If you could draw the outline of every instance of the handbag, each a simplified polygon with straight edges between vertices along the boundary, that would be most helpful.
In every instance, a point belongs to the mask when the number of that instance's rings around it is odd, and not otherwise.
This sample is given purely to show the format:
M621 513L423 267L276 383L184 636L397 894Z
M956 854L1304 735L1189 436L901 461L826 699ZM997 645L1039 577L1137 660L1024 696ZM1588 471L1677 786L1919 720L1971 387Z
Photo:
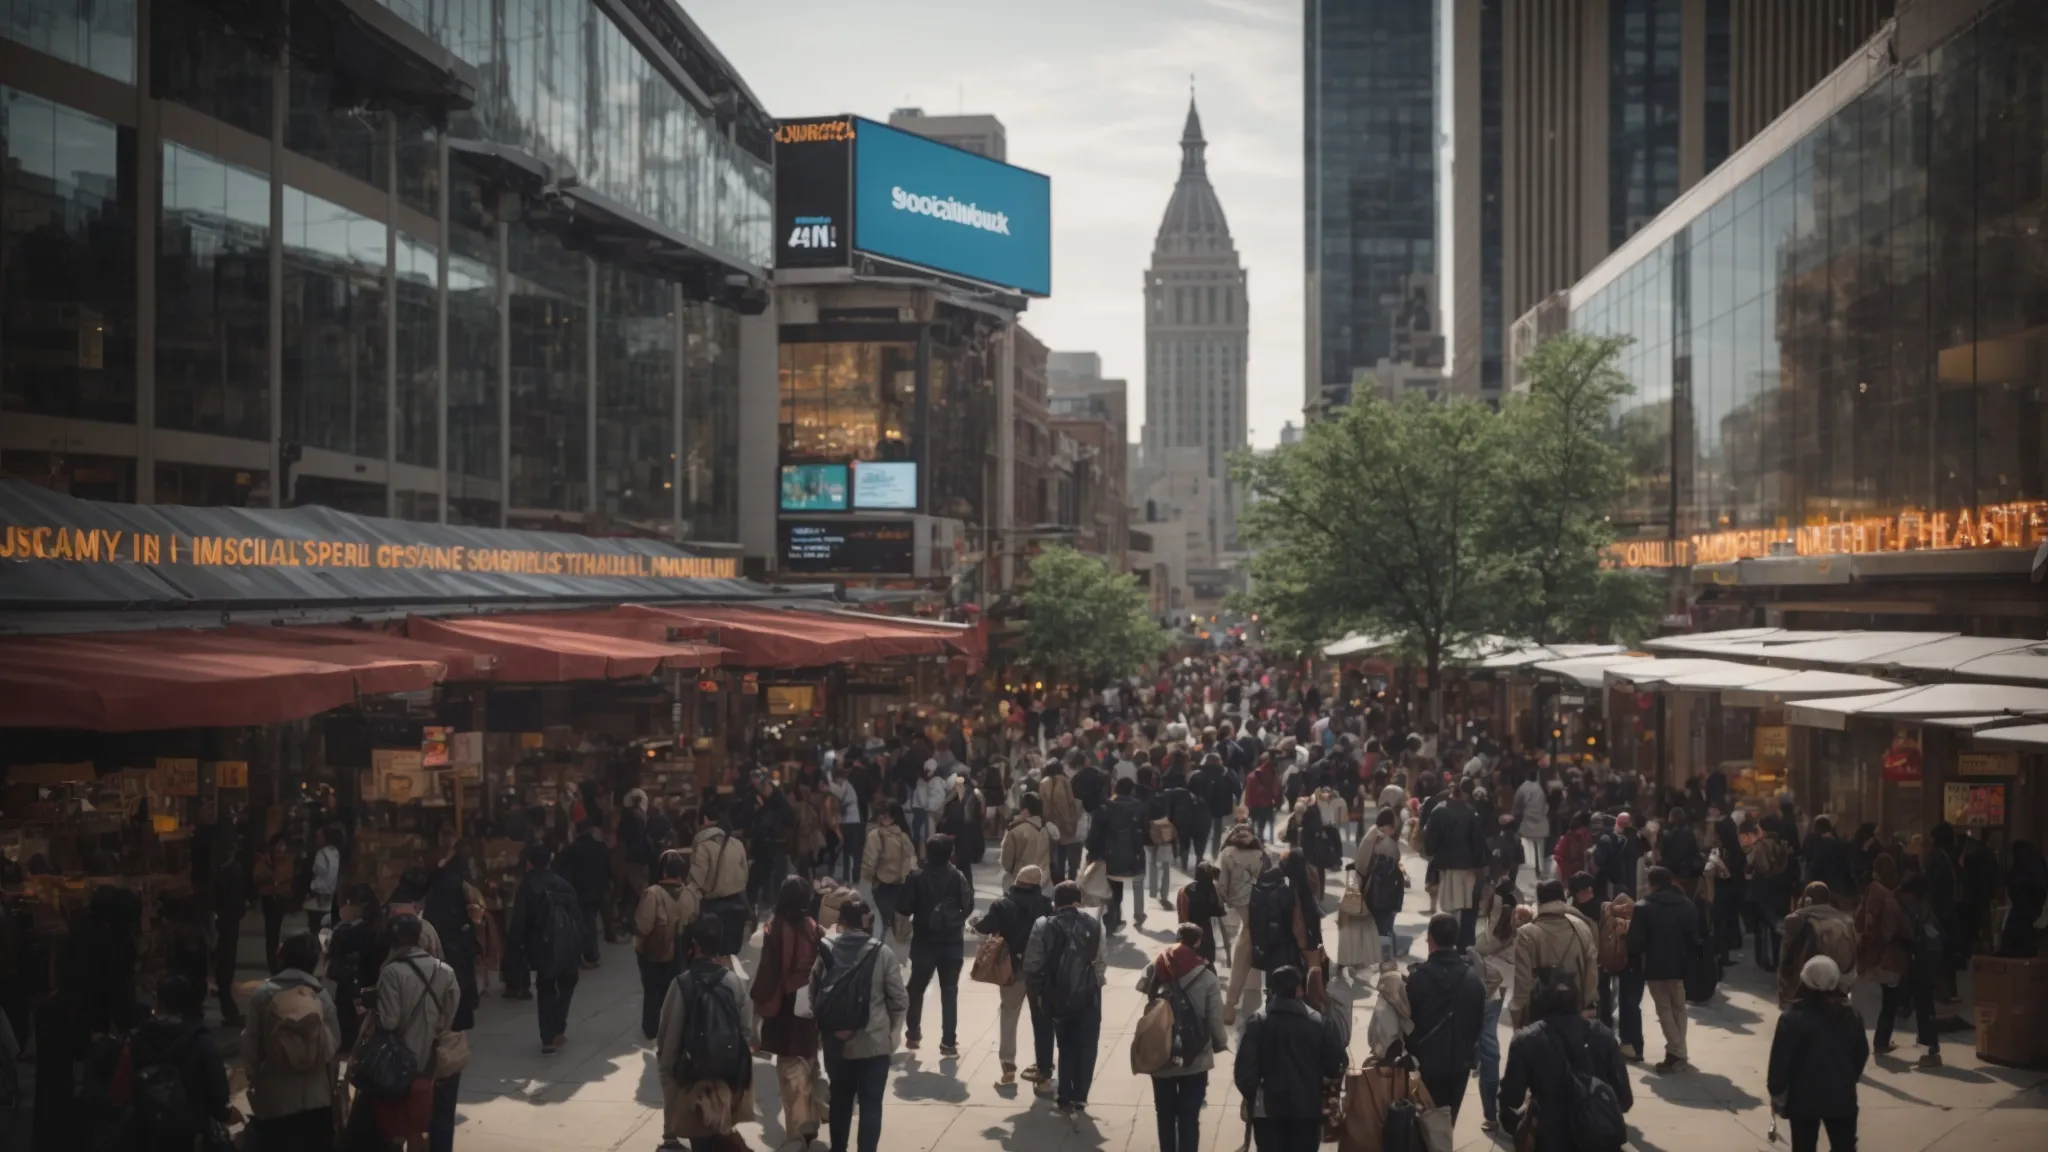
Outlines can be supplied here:
M1359 889L1355 872L1347 881L1346 886L1340 898L1337 910L1341 917L1361 918L1368 915L1363 892Z
M470 1060L470 1048L467 1032L451 1029L437 1036L434 1044L433 1075L438 1081L466 1070Z
M1090 907L1098 907L1107 902L1112 892L1104 861L1098 859L1089 862L1082 870L1078 880L1084 899L1084 904Z
M985 938L978 947L970 972L970 980L998 985L1007 985L1014 982L1014 967L1012 954L1004 938L998 933Z
M1155 846L1172 845L1176 840L1176 830L1171 818L1161 818L1149 822L1149 839L1151 844Z
M1419 1112L1426 1112L1434 1106L1410 1058L1383 1063L1376 1058L1368 1058L1359 1068L1347 1073L1344 1084L1343 1117L1337 1133L1339 1152L1381 1152L1386 1115L1396 1100L1410 1101Z

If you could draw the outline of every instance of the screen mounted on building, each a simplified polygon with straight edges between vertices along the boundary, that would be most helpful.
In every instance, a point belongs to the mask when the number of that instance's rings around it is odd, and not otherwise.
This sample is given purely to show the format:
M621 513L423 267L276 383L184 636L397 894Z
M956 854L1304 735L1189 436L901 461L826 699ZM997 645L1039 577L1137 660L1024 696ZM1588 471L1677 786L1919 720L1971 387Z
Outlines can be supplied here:
M782 510L810 512L847 510L849 506L849 470L846 464L784 464L781 468L780 506Z
M1051 293L1050 184L1048 177L864 119L854 118L854 249L1042 297Z
M821 521L785 520L779 525L781 571L804 574L912 575L915 561L915 530L912 521L871 521L843 520Z
M861 509L894 510L908 510L917 508L917 464L913 462L856 462L853 466L854 507Z

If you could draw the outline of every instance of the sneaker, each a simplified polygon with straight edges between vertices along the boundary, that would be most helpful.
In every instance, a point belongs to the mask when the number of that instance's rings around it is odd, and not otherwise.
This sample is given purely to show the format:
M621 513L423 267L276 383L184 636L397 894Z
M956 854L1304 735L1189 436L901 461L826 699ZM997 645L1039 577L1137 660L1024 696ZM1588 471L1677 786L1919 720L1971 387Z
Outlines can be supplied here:
M998 1086L1010 1086L1015 1084L1017 1080L1017 1070L1014 1064L1003 1064Z
M1915 1066L1922 1069L1943 1067L1942 1057L1937 1052L1929 1052L1921 1056L1916 1062Z
M1654 1066L1654 1070L1661 1075L1673 1074L1682 1070L1685 1065L1683 1060L1673 1057L1668 1057Z
M939 1048L939 1054L943 1057L957 1057L959 1054L957 1044L952 1044L942 1043Z
M1632 1045L1624 1044L1620 1046L1620 1050L1625 1060L1632 1061L1640 1061L1640 1055L1637 1049Z
M1057 1090L1055 1082L1049 1078L1037 1083L1034 1092L1037 1096L1050 1097L1055 1096Z
M1019 1074L1023 1080L1036 1084L1049 1081L1051 1077L1034 1064L1026 1067Z
M1483 1119L1480 1126L1480 1130L1484 1133L1490 1134L1498 1130L1498 1126L1497 1121L1490 1119Z
M548 1056L555 1055L558 1050L558 1046L552 1042L542 1044L541 1055Z
M905 1048L910 1051L915 1051L919 1049L920 1041L918 1037L906 1037L905 1044Z

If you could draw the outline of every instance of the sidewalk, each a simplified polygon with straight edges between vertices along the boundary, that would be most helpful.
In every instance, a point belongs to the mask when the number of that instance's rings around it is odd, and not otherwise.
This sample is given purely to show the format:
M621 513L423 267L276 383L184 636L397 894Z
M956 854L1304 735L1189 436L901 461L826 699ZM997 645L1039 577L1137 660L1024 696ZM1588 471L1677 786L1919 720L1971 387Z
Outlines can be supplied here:
M639 984L630 946L606 946L601 969L584 974L575 998L567 1047L554 1057L541 1056L533 1004L486 996L472 1040L473 1063L463 1077L457 1145L468 1152L539 1152L543 1149L653 1149L660 1139L660 1095L650 1047L638 1036ZM997 1088L997 989L961 978L959 1058L937 1057L937 988L928 991L926 1049L896 1054L885 1110L887 1152L986 1149L1039 1152L1157 1148L1149 1084L1128 1070L1129 1037L1144 1003L1134 986L1140 968L1170 937L1170 917L1154 914L1144 933L1128 928L1112 936L1100 1055L1088 1116L1075 1122L1060 1117L1026 1084ZM1772 979L1745 962L1733 969L1712 1004L1693 1007L1690 1043L1696 1072L1666 1077L1634 1064L1633 1147L1645 1152L1766 1152L1768 1122L1763 1079L1776 1010ZM2017 1070L1978 1062L1966 1031L1944 1035L1945 1068L1922 1072L1910 1068L1911 1049L1873 1061L1862 1088L1862 1148L1873 1151L2041 1149L2048 1115L2048 1070ZM1211 1077L1203 1127L1204 1152L1233 1152L1245 1137L1225 1055ZM756 1094L762 1121L741 1129L751 1148L784 1147L772 1064L756 1063ZM1456 1133L1459 1151L1509 1147L1481 1133L1476 1078L1466 1096ZM1398 930L1414 941L1423 934L1422 860L1408 858L1416 888ZM1368 999L1354 1004L1353 1062L1363 1058ZM996 896L994 867L976 869L981 907ZM1353 989L1339 981L1332 993L1348 999ZM1777 1148L1790 1148L1788 1129Z

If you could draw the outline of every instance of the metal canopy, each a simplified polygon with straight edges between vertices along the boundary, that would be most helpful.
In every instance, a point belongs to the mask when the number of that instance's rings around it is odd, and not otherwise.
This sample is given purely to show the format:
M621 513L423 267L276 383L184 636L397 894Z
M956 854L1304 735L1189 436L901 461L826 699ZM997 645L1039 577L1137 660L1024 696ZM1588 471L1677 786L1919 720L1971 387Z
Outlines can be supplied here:
M1538 672L1573 681L1588 688L1601 689L1605 683L1603 676L1606 669L1621 664L1644 661L1649 658L1623 653L1540 662L1533 666Z
M1946 716L1956 717L1990 715L2021 716L2048 715L2048 688L1993 684L1953 683L1921 686L1863 696L1815 699L1786 706L1787 723L1843 731L1850 716L1920 722Z
M1858 693L1896 690L1906 686L1897 681L1849 673L1807 670L1795 672L1723 692L1722 700L1725 705L1745 707L1775 707L1795 699L1837 697Z
M1675 678L1719 672L1730 677L1757 667L1734 661L1705 658L1652 658L1606 669L1605 678L1609 684L1621 684L1638 688L1653 687Z

